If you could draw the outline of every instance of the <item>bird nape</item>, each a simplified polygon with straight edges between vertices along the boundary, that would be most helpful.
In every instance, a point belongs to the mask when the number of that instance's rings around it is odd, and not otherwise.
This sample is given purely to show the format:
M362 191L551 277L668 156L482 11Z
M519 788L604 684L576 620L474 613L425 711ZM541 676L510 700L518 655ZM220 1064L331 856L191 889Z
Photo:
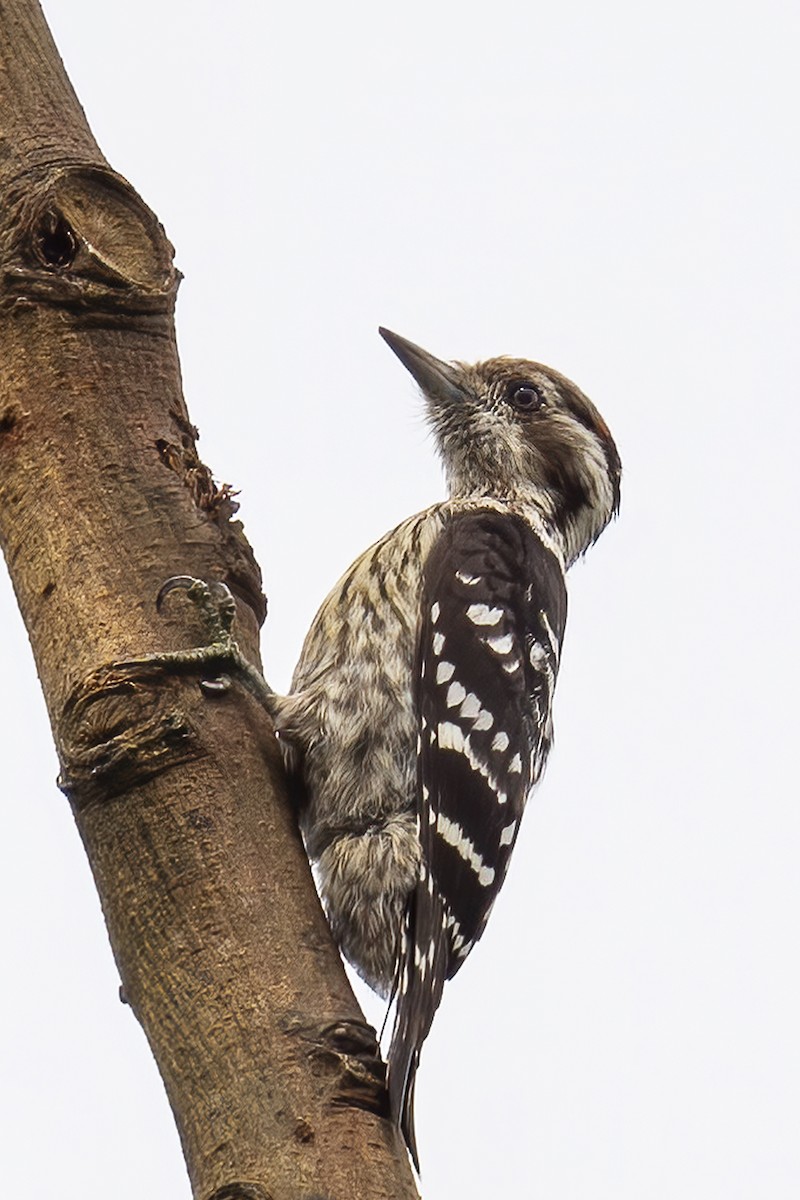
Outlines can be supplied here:
M565 377L538 363L503 356L473 365L443 362L393 332L379 332L420 386L447 479L448 499L408 518L360 556L327 597L308 631L288 696L269 699L289 771L297 776L301 827L333 934L346 957L374 989L397 1000L387 1073L391 1110L418 1168L413 1112L415 1072L447 979L454 975L480 936L505 875L527 798L542 772L552 740L552 703L566 618L565 571L597 538L619 507L621 462L609 430L590 400Z

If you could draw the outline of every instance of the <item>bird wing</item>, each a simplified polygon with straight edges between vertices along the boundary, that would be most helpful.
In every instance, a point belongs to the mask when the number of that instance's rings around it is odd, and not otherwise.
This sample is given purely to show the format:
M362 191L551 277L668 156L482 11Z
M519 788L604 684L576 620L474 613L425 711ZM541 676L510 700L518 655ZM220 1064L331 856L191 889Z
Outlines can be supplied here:
M389 1057L390 1103L417 1165L413 1118L414 1079L420 1051L439 1004L445 980L454 975L481 934L505 875L528 793L541 772L551 740L551 704L566 616L566 595L561 564L522 518L488 509L459 514L448 522L425 563L414 680L418 727L417 784L419 830L423 862L420 879L409 902L401 946L396 1017Z

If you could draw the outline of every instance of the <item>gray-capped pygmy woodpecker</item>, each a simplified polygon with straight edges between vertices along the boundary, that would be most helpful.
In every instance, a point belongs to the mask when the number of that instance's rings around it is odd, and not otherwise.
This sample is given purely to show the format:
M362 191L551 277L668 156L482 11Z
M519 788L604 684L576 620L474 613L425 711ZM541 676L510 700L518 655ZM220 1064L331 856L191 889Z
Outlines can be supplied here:
M389 1103L417 1165L412 1103L416 1068L446 981L455 974L482 933L509 864L526 799L542 773L552 739L551 710L566 616L565 570L593 543L619 508L621 463L610 432L595 407L575 385L549 367L505 356L473 365L443 362L395 333L380 332L419 385L447 478L448 498L407 519L361 555L326 598L307 635L288 696L270 699L287 764L303 797L299 820L333 932L345 956L380 994L398 999L389 1060Z

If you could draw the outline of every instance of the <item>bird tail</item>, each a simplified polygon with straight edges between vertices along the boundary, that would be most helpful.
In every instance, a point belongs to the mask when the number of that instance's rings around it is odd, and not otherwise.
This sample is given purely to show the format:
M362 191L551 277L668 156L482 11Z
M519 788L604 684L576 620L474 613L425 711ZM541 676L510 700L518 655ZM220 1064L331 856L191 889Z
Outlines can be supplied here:
M414 1101L415 1081L422 1045L430 1030L434 1015L439 1006L451 958L448 916L445 904L430 888L427 873L423 865L421 877L409 900L401 938L396 988L397 998L393 1031L388 1058L388 1090L392 1118L401 1131L415 1167L419 1173L419 1162L414 1123Z

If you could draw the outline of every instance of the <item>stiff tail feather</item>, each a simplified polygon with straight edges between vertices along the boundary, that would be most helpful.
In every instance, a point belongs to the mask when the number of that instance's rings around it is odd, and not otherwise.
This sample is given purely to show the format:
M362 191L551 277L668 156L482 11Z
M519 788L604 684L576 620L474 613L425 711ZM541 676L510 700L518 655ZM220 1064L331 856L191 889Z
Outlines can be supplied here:
M401 936L398 970L395 1020L388 1058L388 1089L392 1119L402 1132L415 1168L419 1173L419 1159L414 1126L414 1101L415 1081L422 1045L430 1030L433 1019L440 1002L451 959L450 931L446 906L429 885L430 877L423 867L422 875L410 899Z

